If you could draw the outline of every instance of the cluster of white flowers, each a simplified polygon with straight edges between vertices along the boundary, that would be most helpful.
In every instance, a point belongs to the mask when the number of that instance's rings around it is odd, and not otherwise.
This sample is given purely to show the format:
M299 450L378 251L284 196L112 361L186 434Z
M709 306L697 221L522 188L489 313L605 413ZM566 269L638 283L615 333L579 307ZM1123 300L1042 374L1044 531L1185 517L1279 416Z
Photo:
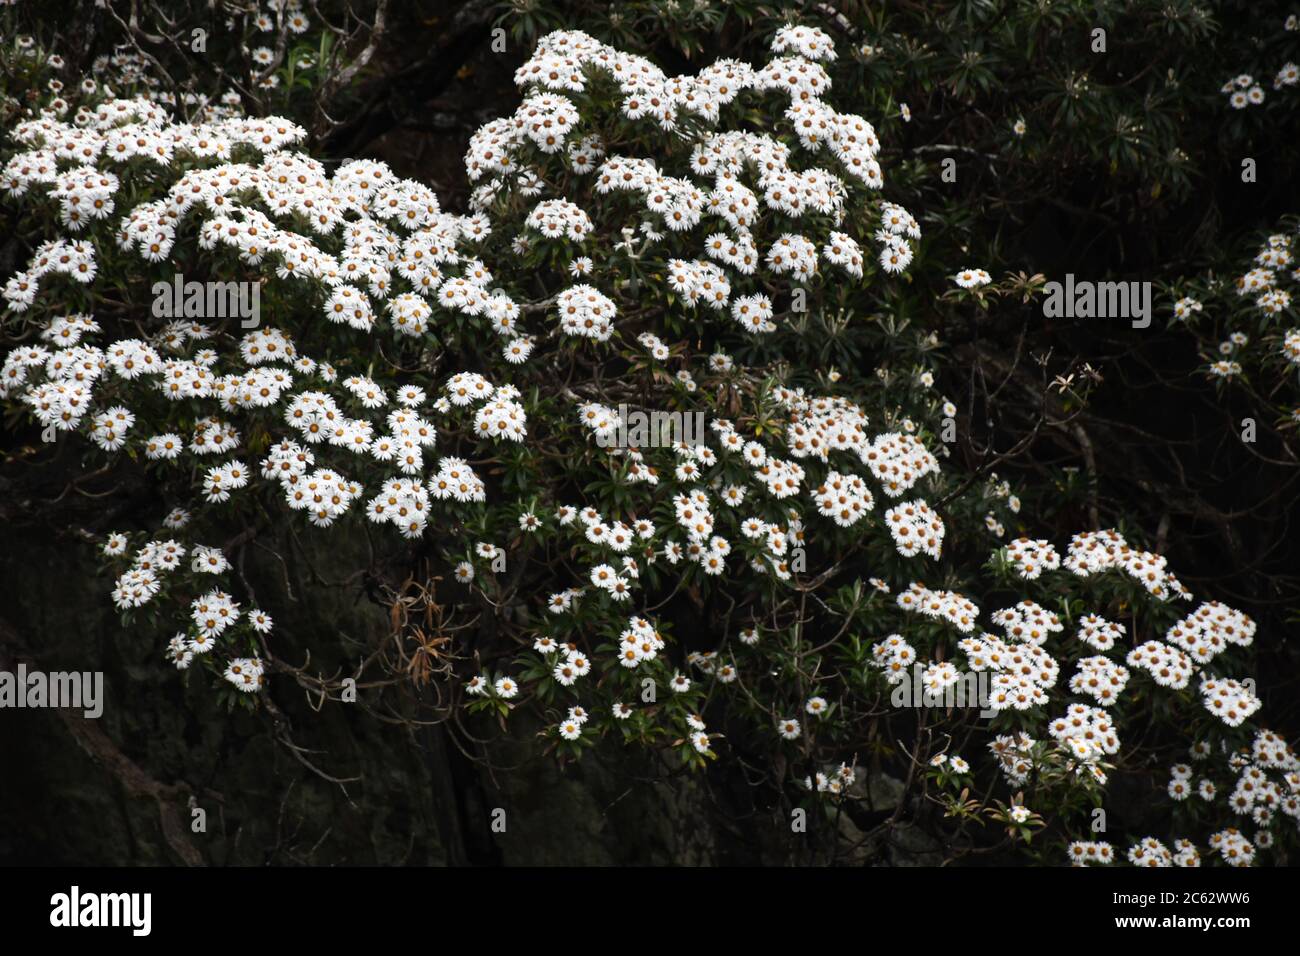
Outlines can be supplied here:
M1256 734L1251 747L1251 758L1258 764L1264 767L1288 771L1286 781L1293 792L1300 793L1300 760L1285 739L1270 730L1261 728Z
M1230 381L1242 376L1254 363L1275 379L1287 376L1300 365L1300 328L1287 328L1293 321L1294 283L1300 279L1300 268L1296 268L1293 235L1276 233L1268 236L1234 284L1238 299L1249 299L1249 304L1221 300L1212 313L1225 336L1215 349L1207 342L1203 345L1204 373L1213 380ZM1175 304L1175 316L1186 319L1204 307L1196 300L1186 296ZM1231 326L1248 324L1259 329L1257 349L1247 349L1255 343L1252 336ZM1286 428L1300 421L1300 406L1292 404ZM1220 285L1212 274L1201 279L1213 294Z
M1207 374L1212 378L1231 379L1243 373L1243 367L1240 362L1223 359L1212 362L1207 368Z
M939 471L938 461L919 438L911 435L888 432L876 436L865 449L859 452L861 458L881 483L883 492L891 497L898 497L910 490L919 481L927 475Z
M726 309L731 293L731 285L724 270L715 264L696 260L690 261L671 259L668 263L667 286L688 304L693 306L701 303L717 312Z
M487 234L485 219L442 215L433 193L419 184L397 180L381 163L347 162L330 178L316 160L284 150L304 134L289 121L226 116L193 125L175 124L161 105L139 100L112 100L79 109L70 125L51 112L16 126L12 136L27 147L4 167L4 185L12 197L43 188L63 208L63 225L72 234L118 211L121 183L114 170L127 163L152 165L159 173L188 166L160 199L127 209L115 236L120 247L155 262L167 258L187 217L197 217L200 248L231 247L249 267L274 268L279 279L306 281L321 289L327 319L368 332L373 325L374 299L386 300L395 331L407 336L423 334L433 314L429 298L447 285L436 304L466 314L488 314L498 334L514 336L517 305L487 290L488 270L455 249L458 241ZM56 316L41 333L58 351L30 346L9 352L0 375L0 395L20 394L44 425L72 431L93 408L94 390L107 370L124 382L151 379L169 400L211 399L229 412L287 404L284 420L307 446L324 443L393 463L412 479L395 479L371 503L370 518L394 523L404 535L418 536L428 519L422 451L434 445L434 425L410 411L390 412L385 435L367 417L354 418L324 389L295 390L297 375L328 384L336 379L331 365L301 354L288 334L271 326L250 331L238 344L245 371L217 374L213 350L176 354L214 334L202 323L172 322L151 342L123 338L104 350L82 343L102 328L91 316ZM331 468L312 472L313 452L287 439L270 447L261 474L280 483L290 509L305 510L316 525L333 524L363 489ZM5 300L14 312L26 311L52 276L89 284L96 274L95 245L76 238L47 242L6 286ZM172 431L140 440L147 458L158 461L233 451L242 441L236 428L211 417L200 420L188 445ZM521 441L527 422L515 393L490 390L474 421L477 435ZM108 452L130 443L136 414L123 404L91 415L91 439ZM458 459L444 459L433 482L437 499L483 500L483 483ZM250 480L249 468L236 459L206 470L201 491L208 502L221 503ZM113 597L120 606L138 606L157 592L158 581L150 568L132 568L119 581ZM380 409L391 401L386 389L369 378L354 375L340 384L364 410ZM299 217L320 238L341 233L343 256L328 255L309 238L276 224L285 217ZM417 409L425 393L415 388L403 403ZM411 286L412 292L396 293L393 271ZM444 271L459 264L461 275L448 277ZM29 381L38 368L46 380Z
M960 287L964 289L978 288L991 283L991 277L987 271L976 268L963 270L955 275L953 281Z
M828 150L845 175L874 190L884 182L875 156L880 146L871 125L859 116L839 113L822 100L831 83L819 61L834 58L830 37L815 28L799 27L800 41L780 33L771 44L776 57L763 70L732 60L721 61L693 76L670 77L643 57L618 51L578 31L558 32L545 36L514 78L526 96L514 115L485 124L472 138L465 160L477 208L487 209L493 198L512 186L528 196L543 189L538 170L529 165L531 148L545 157L560 155L574 173L589 175L597 197L617 191L638 195L647 217L640 231L653 243L667 233L687 233L709 216L717 216L728 228L708 235L704 253L718 264L678 257L668 263L669 285L688 304L727 309L742 327L755 332L773 331L771 302L762 293L731 298L735 284L721 266L751 277L763 263L771 274L804 281L818 270L818 244L811 238L789 230L773 237L763 253L757 242L764 208L793 220L812 212L831 216L837 226L843 219L848 188L838 174L822 168L794 169L790 146L765 133L706 130L719 119L720 108L748 92L782 97L800 148L813 156ZM685 175L666 174L651 157L606 154L604 143L570 96L582 96L598 74L617 85L624 120L648 120L667 132L680 132L687 114L707 127L693 145ZM527 226L546 235L581 243L591 232L590 218L571 199L549 198L536 205ZM882 203L880 263L888 271L901 271L913 257L907 239L921 235L916 219L899 206ZM856 278L863 276L863 254L855 237L835 229L825 237L821 257Z
M1045 571L1056 570L1060 565L1060 557L1054 546L1046 540L1021 537L1009 543L1007 547L1008 556L1018 574L1026 580L1036 580Z
M822 255L828 262L840 266L848 275L859 279L863 277L863 256L859 244L850 236L842 232L832 231L827 242L822 247Z
M1238 296L1245 296L1271 289L1276 281L1276 271L1270 268L1258 267L1249 270L1237 280L1236 286Z
M438 470L428 481L428 487L435 498L440 501L451 500L462 502L483 503L486 499L486 486L467 461L461 458L449 456L440 459Z
M897 606L903 610L922 614L928 617L947 621L964 633L970 633L978 626L979 608L964 596L955 592L929 589L919 582L912 582L907 590L900 592L896 600Z
M41 333L41 338L53 345L68 348L78 345L84 335L97 333L103 331L100 325L91 315L81 314L55 317Z
M1251 74L1242 73L1226 81L1219 90L1226 96L1231 109L1241 110L1253 105L1260 105L1265 102L1266 95L1264 89ZM1300 66L1289 60L1280 67L1273 80L1273 90L1280 90L1300 83Z
M1248 615L1215 601L1202 604L1194 611L1169 628L1166 634L1166 640L1188 652L1198 664L1207 664L1231 644L1244 647L1251 645L1256 629L1255 623Z
M1054 687L1059 676L1060 665L1052 656L1040 647L1030 644L1007 643L987 633L978 638L968 637L959 642L972 670L994 672L987 700L980 703L987 709L996 712L1009 710L1024 711L1047 703L1049 690Z
M1300 759L1281 737L1266 729L1261 729L1256 735L1250 749L1242 748L1231 755L1229 766L1237 774L1234 788L1227 797L1228 805L1237 816L1249 817L1258 828L1254 842L1257 847L1271 846L1273 835L1270 828L1278 811L1300 823ZM1214 791L1211 781L1201 780L1201 796L1208 800L1213 799ZM1193 750L1193 759L1203 759L1203 754ZM1225 831L1225 840L1236 831ZM1208 785L1209 795L1204 792Z
M666 361L670 355L670 348L656 335L649 332L644 332L638 335L637 340L650 354L653 359L660 362Z
M371 499L366 512L372 522L393 524L404 537L420 537L428 524L429 506L429 492L421 481L399 477L383 482L383 490ZM442 488L450 492L452 476L442 475Z
M305 239L275 228L257 209L235 208L242 189L253 186L267 206L279 213L317 211L311 226L319 232L342 222L341 210L366 208L365 195L381 213L419 224L436 212L436 200L410 185L381 193L377 186L392 177L379 165L348 164L326 185L311 160L275 153L262 168L222 166L215 170L193 170L176 184L152 234L145 227L154 211L137 206L120 236L124 246L137 245L149 259L169 252L176 219L198 203L216 214L202 227L203 244L235 244L245 262L255 265L273 253L283 257L281 277L313 275L331 289L326 316L368 330L373 310L365 294L341 279L358 278L380 297L388 286L387 267L361 253L392 253L394 242L364 218L345 232L351 255L339 263L313 249ZM24 383L26 369L43 361L54 383L30 390L25 397L43 418L61 428L74 428L88 405L86 382L93 382L105 364L127 381L147 373L162 373L161 387L168 398L213 397L230 410L274 405L294 383L289 370L264 367L268 362L293 360L296 371L333 381L332 367L299 355L288 335L270 327L253 332L240 343L241 356L253 368L243 375L213 376L208 369L216 355L199 353L194 360L160 359L156 349L136 340L120 340L101 360L98 351L62 352L48 357L32 351L11 353L6 361L5 392ZM378 461L395 460L408 474L421 472L420 450L433 444L433 426L418 417L396 411L389 416L389 435L374 439L371 422L346 416L327 392L296 393L285 418L308 443L327 442L357 452L370 451ZM316 524L331 524L361 489L329 470L308 474L312 453L287 440L269 453L262 473L281 482L290 507L310 510ZM150 141L165 134L200 158L207 156L214 136L233 134L235 143L272 152L297 135L284 127L252 122L226 125L220 130L174 128L139 130ZM398 264L403 276L429 293L438 263L456 259L448 240L451 224L444 222L410 239ZM423 529L425 495L418 482L397 482L398 501L389 513L379 499L372 504L371 517L392 521L409 535ZM524 435L522 408L501 396L479 414L478 430L518 440ZM481 501L482 485L467 467L445 458L438 477L442 497ZM189 449L194 455L220 452L239 444L238 432L214 419L200 421ZM208 500L222 500L247 481L246 468L237 461L209 470L204 487ZM100 327L83 317L60 317L47 327L46 339L71 347ZM96 419L103 447L116 447L133 417L127 409L113 408ZM386 405L388 396L375 382L355 376L342 383L365 408ZM409 335L418 331L429 310L412 307L409 294L393 308L395 328ZM205 326L175 323L159 337L170 349L210 337ZM184 448L178 435L163 432L146 441L146 456L162 460L175 458ZM19 159L10 168L20 181L10 183L11 191L23 191L31 174L40 182L43 165ZM33 260L37 276L68 264L60 248L50 247ZM109 115L158 125L162 118L154 112L119 108ZM279 188L295 170L316 192ZM10 287L34 295L30 281L20 275ZM423 402L423 390L406 391L408 407ZM477 293L472 289L460 297L471 310ZM135 582L137 596L148 592L150 581ZM216 157L228 152L218 139Z
M1072 841L1068 848L1068 855L1072 866L1081 867L1091 864L1108 865L1114 861L1114 850L1110 843L1102 841Z
M1200 853L1190 840L1176 839L1172 851L1161 841L1153 837L1146 837L1130 847L1125 856L1131 865L1146 867L1176 867L1195 868L1201 865ZM1114 851L1110 843L1096 841L1075 841L1070 844L1067 852L1072 866L1085 866L1091 864L1107 865L1115 861Z
M1293 297L1292 291L1281 287L1279 283L1284 280L1294 282L1300 280L1300 268L1295 268L1293 251L1294 237L1286 234L1274 234L1269 236L1254 258L1255 267L1248 270L1235 281L1238 296L1255 295L1254 303L1267 323L1289 311ZM1291 366L1300 365L1300 327L1280 332L1279 354ZM1209 364L1210 375L1226 377L1242 372L1241 363L1221 359ZM1230 347L1225 354L1231 354L1237 347L1246 345L1249 340L1242 336L1223 344ZM1235 366L1235 369L1224 369L1224 365Z
M772 318L774 313L771 301L766 295L760 293L740 296L732 302L731 311L732 318L744 329L754 333L767 333L776 331L777 327Z
M916 649L900 635L892 634L872 647L872 663L884 671L886 679L890 684L897 684L906 679L908 670L917 660Z
M634 616L629 619L627 627L621 632L619 639L619 662L624 668L634 669L644 661L653 661L665 646L665 643L651 622L639 616Z
M493 399L481 407L476 413L474 421L474 430L480 439L503 439L522 443L527 433L527 418L525 410L521 404L514 399L518 397L518 392L511 386L503 386L497 390Z
M521 316L552 306L522 306L500 288L473 248L491 235L507 192L529 197L512 249L554 252L566 285L552 300L562 336L615 341L620 306L595 283L609 271L592 263L600 197L616 197L642 221L606 257L639 260L638 275L660 275L675 301L752 334L778 332L774 303L831 265L854 281L872 269L862 248L874 239L885 273L907 268L921 227L907 209L878 199L866 217L852 195L882 186L876 136L866 120L828 107L830 39L819 30L791 26L778 32L765 68L724 60L692 77L670 77L648 62L571 31L547 36L515 78L526 94L517 112L476 132L466 157L475 214L445 214L433 192L373 161L344 162L334 173L292 148L304 132L286 121L211 114L198 124L177 124L154 102L119 100L80 110L71 124L49 111L14 131L26 149L5 166L2 183L15 198L36 191L57 202L67 238L45 243L3 292L13 312L27 312L59 283L90 284L98 269L92 223L118 216L118 248L155 264L196 233L201 251L225 254L269 293L283 286L322 310L333 336L390 334L405 348L452 327L498 337L507 364L529 362L536 340L521 327ZM522 443L531 436L520 390L470 371L412 384L340 360L345 377L280 327L257 327L225 355L228 332L177 317L152 337L89 345L104 330L92 315L56 314L39 329L43 344L14 348L0 366L0 397L19 397L45 427L85 431L105 453L138 446L151 462L199 459L204 499L219 505L254 477L237 454L262 455L260 476L318 527L341 520L367 489L317 457L348 452L372 490L365 516L417 539L436 521L431 504L483 504L488 488L464 457L440 456L435 471L424 459L444 438ZM755 573L784 581L805 570L801 490L828 526L872 528L873 480L892 503L882 519L899 556L940 558L946 526L916 487L940 468L909 418L874 436L860 405L777 383L769 392L775 428L714 418L709 443L677 441L659 459L636 447L608 447L629 482L658 490L608 518L590 506L558 505L553 526L570 536L579 577L546 601L556 628L581 600L600 604L614 619L620 668L673 674L668 686L689 705L693 689L739 681L738 664L714 651L692 653L675 673L657 624L630 611L645 566L660 559L683 574L723 575L734 550ZM1052 701L1062 667L1047 642L1065 627L1058 615L1027 599L990 616L1006 637L980 632L980 608L961 594L913 583L895 598L898 608L955 626L970 669L993 674L989 708L1025 714ZM1078 769L1104 781L1100 762L1120 749L1110 708L1130 683L1130 670L1107 657L1125 628L1089 614L1079 620L1078 639L1097 653L1080 659L1067 689L1096 703L1073 703L1045 729ZM1049 540L1020 538L1006 546L1013 567L1028 581L1064 568L1080 578L1120 569L1159 599L1190 596L1157 555L1132 548L1113 530L1074 535L1064 561ZM1245 615L1211 601L1126 659L1165 687L1182 688L1228 645L1249 645L1256 625ZM596 79L616 85L622 119L689 139L687 169L663 170L655 158L608 154L594 115L574 104ZM266 635L271 618L215 587L191 604L190 627L172 639L167 656L183 669L234 627ZM177 541L153 541L118 579L113 599L123 609L145 605L188 553ZM871 660L896 685L920 662L926 690L943 691L962 679L954 659L919 661L916 647L896 632L873 644ZM747 94L778 99L798 145L764 133L715 130L723 106ZM552 681L576 695L584 677L621 673L576 645L539 634L534 644ZM1272 242L1240 284L1269 315L1289 307L1274 283L1290 263L1289 241ZM815 686L779 707L775 731L786 741L816 736L833 692ZM1201 692L1207 709L1235 727L1260 707L1248 685L1202 673ZM127 404L130 386L214 407L161 426ZM989 744L1008 784L1029 780L1037 741L1022 732ZM1232 799L1296 815L1296 796L1245 771ZM602 444L620 430L620 414L586 392L573 399L580 424ZM259 657L233 656L221 672L241 692L264 687L265 667ZM165 194L128 210L120 171L149 169ZM639 309L622 316L653 361L665 364L683 350L643 327ZM1253 767L1299 773L1288 747L1257 741ZM478 675L466 692L512 700L522 689L512 677ZM850 766L808 779L809 789L838 795L855 781ZM230 571L224 553L200 546L190 551L195 574ZM576 704L554 730L563 740L579 741L590 714ZM711 755L713 740L698 715L682 716L695 754ZM690 370L654 367L681 396L697 389ZM1071 858L1108 863L1109 844L1072 844ZM540 503L521 504L520 532L541 531ZM586 206L549 192L558 181L588 187ZM965 269L953 280L967 290L992 281L983 269ZM759 630L741 630L735 661L757 652ZM1020 510L1007 484L990 477L988 497ZM710 372L726 376L737 364L721 350L707 358ZM103 550L111 557L126 555L127 538L112 534ZM918 366L908 380L931 389L934 373ZM703 249L682 248L698 225L707 233ZM461 561L454 576L472 586L475 563ZM493 561L501 550L481 540L473 553ZM1191 315L1201 304L1184 297L1174 312ZM806 167L821 156L835 161L837 171ZM189 515L180 508L165 524L180 529ZM620 701L612 716L626 721L634 711ZM963 774L970 768L956 756L945 765ZM574 175L550 176L557 162ZM1247 855L1226 835L1218 843Z
M1192 777L1193 771L1191 767L1185 764L1176 764L1171 767L1171 779L1167 787L1167 791L1171 799L1177 802L1182 802L1189 798L1192 792ZM1208 786L1209 792L1213 795L1213 783L1205 779L1202 783L1203 787Z
M1241 834L1235 828L1227 828L1213 834L1209 840L1209 844L1212 849L1217 851L1224 862L1231 866L1244 867L1252 865L1256 852L1255 847Z
M635 122L646 118L672 129L686 111L709 123L716 122L719 106L748 90L777 90L791 101L790 119L804 149L815 153L829 147L851 176L874 188L880 183L875 134L862 119L833 112L819 100L830 84L822 68L798 57L782 57L763 71L727 61L694 77L668 78L642 58L621 54L579 33L558 33L544 39L515 79L528 92L515 117L486 125L473 139L465 161L478 208L485 209L507 188L535 196L545 189L533 148L588 179L595 198L618 192L638 196L647 217L640 230L650 244L693 229L711 215L727 227L707 235L703 257L664 255L666 285L684 304L730 314L746 331L775 331L773 304L765 291L735 295L740 281L766 265L767 274L802 281L818 270L818 243L796 231L779 231L761 251L758 242L765 209L795 220L814 210L841 221L848 191L837 175L822 169L793 170L791 147L768 135L722 131L702 134L694 144L684 176L661 171L655 158L608 154L589 114L575 104L595 74L606 74L621 88L623 116ZM785 446L795 459L813 456L826 463L834 449L850 451L872 467L890 496L900 495L938 467L935 458L912 436L888 435L872 440L860 409L842 399L808 398L799 390L779 389L776 397L790 413ZM723 574L732 543L714 528L718 520L707 493L697 485L718 459L713 449L676 449L674 509L686 541L645 542L644 561L661 553L670 565L690 560L710 575ZM712 423L723 453L739 453L751 469L754 482L778 501L798 494L806 477L804 469L725 422ZM763 549L750 566L786 579L801 566L802 522L793 510L784 526L755 517L743 518L738 531ZM563 290L556 299L563 332L606 341L614 332L615 303L590 284ZM832 470L811 494L820 512L844 526L856 523L875 501L860 477ZM528 229L581 244L588 235L590 218L572 198L543 198L528 216ZM878 235L886 268L901 269L912 256L907 240L920 237L918 222L900 205L881 203ZM617 562L596 551L585 582L620 602L637 583L636 559L616 551ZM834 229L822 241L821 258L858 279L864 274L862 249L853 235ZM578 418L604 448L620 427L619 413L599 402L579 403ZM640 447L611 447L610 454L628 459L627 480L657 485L667 472L649 466ZM917 527L919 546L938 554L943 523L920 501L925 528ZM715 488L724 505L738 508L750 492L742 483ZM801 28L799 46L780 49L830 50L828 36ZM669 358L669 347L652 332L643 332L637 340L659 362ZM551 596L550 611L563 614L580 591L571 588ZM586 534L586 544L608 548L603 517ZM617 250L638 258L631 233L627 228ZM689 391L694 386L688 373L677 374ZM584 266L570 272L586 277L592 272ZM731 363L724 355L716 367L724 371Z
M1285 333L1282 344L1282 353L1287 360L1293 365L1300 366L1300 329L1292 329Z
M1060 743L1065 745L1075 759L1083 763L1093 763L1108 755L1115 755L1119 750L1120 743L1108 711L1081 703L1069 704L1065 715L1051 721L1048 725L1048 733Z
M1233 109L1243 109L1251 105L1258 105L1263 103L1265 99L1265 93L1262 87L1255 82L1253 76L1243 73L1225 82L1220 91L1227 95L1229 104Z
M587 213L574 203L563 199L550 199L538 203L526 219L527 225L541 233L546 238L566 237L575 242L582 242L593 230L593 224Z
M1025 599L1013 607L1001 609L992 615L993 622L1004 628L1008 640L1042 646L1050 634L1062 632L1064 626L1057 614L1047 610L1031 600Z
M229 500L232 491L241 489L247 486L249 473L247 467L237 459L230 462L209 468L204 476L203 493L206 501L210 503L221 503Z
M223 673L226 680L242 692L249 693L261 690L264 685L264 665L260 658L253 658L235 657L229 661Z
M929 662L922 670L922 686L927 693L934 695L940 694L948 688L956 685L961 678L961 674L951 661Z
M1191 594L1174 575L1166 570L1167 560L1164 556L1131 548L1120 534L1112 529L1080 533L1072 536L1067 556L1062 562L1063 567L1081 577L1087 577L1115 569L1121 570L1139 582L1156 598L1168 598L1174 595L1190 599Z
M1252 687L1233 679L1207 677L1203 677L1199 689L1206 709L1217 716L1228 726L1239 726L1262 706L1262 702L1255 694Z
M592 665L591 658L575 646L566 645L558 648L557 657L552 668L552 675L555 681L561 685L567 687L573 686L579 678L585 676L590 673Z
M775 397L789 412L789 422L786 427L786 443L792 456L800 459L812 457L824 462L828 461L830 453L838 450L855 452L866 464L865 452L871 449L871 440L866 431L868 419L857 405L838 397L808 397L800 390L780 389Z
M578 409L579 421L599 439L607 439L614 435L619 425L619 415L617 411L597 402L591 402L580 405Z
M190 649L196 653L205 653L212 649L212 642L238 621L241 613L239 604L235 602L232 596L218 589L214 589L191 603L191 619L196 633L191 637Z
M1110 650L1124 636L1126 629L1125 624L1109 621L1095 614L1089 614L1080 618L1077 638L1100 652Z
M1127 684L1130 674L1127 668L1115 663L1103 655L1095 655L1078 660L1079 671L1071 678L1069 688L1072 693L1090 695L1102 708L1114 705Z
M1201 863L1199 853L1194 844L1185 839L1176 840L1172 852L1164 843L1153 837L1146 837L1131 847L1126 855L1128 860L1133 866L1156 867L1199 867Z
M885 520L899 553L906 558L922 553L936 559L941 556L942 544L945 534L945 526L939 517L922 498L895 506L885 512Z
M999 767L1008 783L1013 786L1021 786L1027 781L1033 770L1033 751L1036 741L1022 732L1012 735L998 735L988 744L988 748L997 761Z
M1126 663L1131 667L1137 667L1149 673L1160 686L1178 690L1186 687L1195 669L1192 659L1183 651L1157 640L1149 640L1131 650L1126 657Z
M874 497L862 478L853 474L843 474L833 470L828 473L824 482L815 490L817 509L821 515L832 518L839 527L850 527L874 508Z
M942 767L947 766L951 772L958 774L965 774L969 772L971 768L968 762L958 755L940 753L931 758L930 763L932 767Z
M614 302L591 285L579 284L564 290L556 297L561 330L568 335L589 338L602 342L607 341L612 335L617 311Z
M135 415L128 409L121 406L114 406L93 417L90 438L104 451L116 451L125 445L128 432L135 422Z
M160 592L162 585L160 575L177 569L186 553L185 547L172 540L150 541L137 552L132 566L117 579L111 596L116 606L123 610L140 607L150 602ZM110 535L104 549L108 555L124 553L127 542L124 535Z
M701 487L674 496L672 501L677 525L686 533L688 543L683 547L670 543L663 552L670 563L675 564L684 557L700 565L707 575L718 575L724 572L726 559L731 552L731 544L725 536L714 534L715 516L711 509L709 495ZM780 542L773 554L784 553L786 541L784 534L764 526L764 533L771 549L773 537L779 538Z
M829 773L821 771L804 779L803 783L806 789L834 797L841 795L857 781L856 769L843 762L837 768L828 768Z
M1193 297L1185 296L1176 301L1173 307L1173 311L1175 318L1184 321L1190 318L1196 313L1202 312L1204 308L1203 303Z
M837 54L828 36L820 29L795 25L787 25L779 29L771 41L771 49L776 53L792 52L809 60L831 62L837 58Z

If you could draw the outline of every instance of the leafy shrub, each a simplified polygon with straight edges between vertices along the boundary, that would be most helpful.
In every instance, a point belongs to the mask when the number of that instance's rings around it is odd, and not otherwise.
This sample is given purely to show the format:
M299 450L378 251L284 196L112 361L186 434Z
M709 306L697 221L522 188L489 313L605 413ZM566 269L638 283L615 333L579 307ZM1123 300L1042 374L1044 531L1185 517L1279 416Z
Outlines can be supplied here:
M168 507L160 532L115 533L104 544L127 625L173 633L165 656L186 674L206 673L235 706L259 707L276 672L318 693L344 698L361 679L316 678L277 655L272 614L253 605L243 561L250 544L282 527L296 540L336 525L377 552L358 574L390 613L398 659L373 655L373 694L387 693L395 676L444 691L437 716L511 728L529 714L545 722L545 745L566 760L609 738L699 769L720 758L748 766L785 802L837 815L871 803L863 777L889 764L937 821L955 857L1010 848L1049 827L1049 861L1109 862L1113 848L1081 837L1112 776L1170 763L1173 849L1151 837L1128 850L1130 862L1199 864L1198 843L1234 865L1295 841L1300 767L1282 738L1250 721L1261 704L1244 672L1256 628L1248 616L1211 600L1185 610L1192 596L1158 556L1111 529L1074 534L1063 557L1049 541L1022 537L991 550L1021 502L994 472L942 464L956 405L934 389L939 337L918 323L905 287L922 224L889 195L872 124L832 106L832 38L811 26L777 30L765 66L721 60L692 77L669 77L648 60L569 31L546 35L516 78L525 95L517 111L478 130L465 157L474 206L467 216L445 212L433 192L373 161L348 161L332 172L296 147L306 131L285 117L244 118L232 106L185 125L154 100L109 98L89 88L15 125L3 176L36 251L5 287L8 335L43 339L11 348L0 373L4 395L53 439L69 433L89 465L142 472ZM261 314L208 323L176 312L188 279L248 283ZM1024 277L999 282L967 261L945 263L943 308L955 314L1033 290ZM988 688L974 709L909 696L955 690L967 671ZM1251 817L1250 842L1232 824Z

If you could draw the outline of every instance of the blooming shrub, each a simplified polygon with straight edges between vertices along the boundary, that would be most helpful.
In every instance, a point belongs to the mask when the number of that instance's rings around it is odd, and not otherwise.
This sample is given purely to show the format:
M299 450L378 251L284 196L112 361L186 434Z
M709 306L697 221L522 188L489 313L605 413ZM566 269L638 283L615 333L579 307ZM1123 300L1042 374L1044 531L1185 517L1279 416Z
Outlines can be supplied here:
M1228 864L1248 863L1277 842L1293 843L1300 814L1300 763L1283 739L1250 721L1261 704L1244 672L1256 625L1213 599L1198 604L1161 558L1111 529L1074 534L1063 557L1050 540L1022 536L989 554L989 533L1018 520L1019 501L998 475L948 466L940 429L957 409L932 387L936 335L915 330L896 290L915 264L921 224L889 194L873 125L835 107L827 66L838 54L826 32L793 25L776 31L764 66L726 59L681 78L576 31L548 34L517 74L521 106L475 132L465 157L473 208L455 215L428 188L370 160L327 167L298 148L305 131L286 118L215 113L181 124L156 100L109 98L90 88L13 126L3 185L42 242L4 289L8 334L40 336L7 351L0 395L97 461L130 459L149 473L170 507L157 534L111 534L102 548L117 578L111 596L130 624L153 612L165 625L159 653L182 671L207 673L229 698L254 708L278 672L306 680L276 654L275 610L252 607L230 552L267 524L361 535L425 572L424 590L387 586L397 638L415 643L409 619L450 613L445 650L425 651L456 712L544 720L546 745L567 760L607 738L668 754L697 769L718 758L749 759L788 797L828 811L868 799L860 773L887 759L919 800L944 810L958 856L973 850L982 824L996 823L1010 846L1050 826L1057 861L1110 862L1110 844L1078 841L1113 774L1167 761L1175 853L1153 837L1127 851L1129 862L1195 865L1201 858L1188 833ZM257 285L258 325L174 315L173 275ZM989 724L962 708L896 705L896 696L919 671L925 692L943 694L969 673L987 676ZM945 262L958 302L979 301L988 273ZM661 415L679 430L638 427L633 414Z
M1300 424L1300 401L1295 394L1294 379L1300 360L1300 324L1293 302L1292 286L1300 276L1295 261L1296 222L1292 217L1282 222L1282 230L1260 238L1254 252L1236 262L1236 278L1229 279L1210 272L1174 284L1170 294L1178 296L1169 307L1168 326L1188 331L1199 342L1203 374L1223 386L1233 382L1250 391L1267 417L1267 422L1284 432Z
M341 0L303 4L297 0L215 5L198 0L138 3L127 15L103 0L90 4L72 0L9 0L0 7L5 42L0 45L0 64L6 76L5 93L20 102L37 93L53 93L54 105L79 95L143 95L190 119L233 107L257 111L290 113L314 131L327 128L352 92L350 84L371 63L386 23L382 9ZM73 43L60 27L76 22L80 40Z
M1035 254L1036 222L1046 211L1066 217L1064 231L1081 233L1073 256L1117 246L1137 230L1160 249L1152 261L1163 262L1191 251L1178 209L1206 190L1207 172L1221 164L1237 167L1244 156L1268 157L1280 171L1291 168L1296 154L1289 133L1295 64L1300 58L1296 15L1264 7L1235 12L1215 5L1138 0L1128 3L972 4L940 0L922 5L887 6L846 0L804 12L837 41L839 56L827 67L842 90L851 86L859 101L854 108L873 118L899 163L894 177L905 197L943 227L928 238L952 252L974 246L974 259L988 268ZM517 40L530 43L549 30L573 23L614 46L638 49L648 35L690 57L712 48L751 53L789 13L731 0L640 0L612 5L594 0L514 3L499 21ZM1025 227L1024 249L1002 231L993 242L983 227L992 219ZM1096 29L1105 33L1105 51L1094 50ZM954 176L943 176L943 163L955 163Z

